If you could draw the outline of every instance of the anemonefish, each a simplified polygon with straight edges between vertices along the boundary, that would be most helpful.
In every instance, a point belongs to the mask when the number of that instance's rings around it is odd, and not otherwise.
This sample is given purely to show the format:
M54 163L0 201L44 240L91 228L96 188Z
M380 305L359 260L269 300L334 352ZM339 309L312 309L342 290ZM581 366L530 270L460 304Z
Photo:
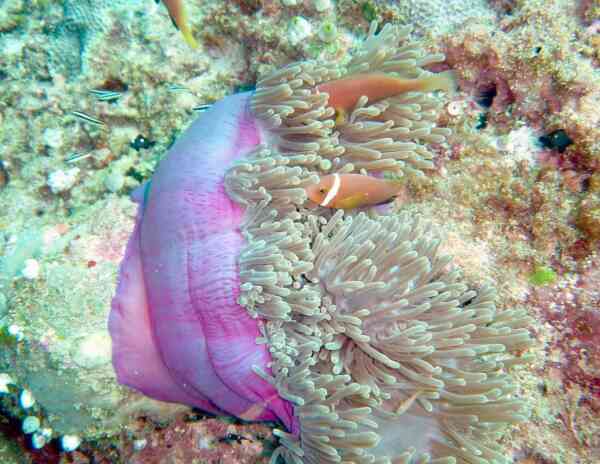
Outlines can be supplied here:
M319 183L307 187L306 192L310 201L323 207L342 209L352 209L364 206L371 206L385 203L391 201L403 188L399 182L358 174L336 174L322 176Z
M197 43L192 34L189 24L186 11L182 0L163 0L164 3L169 13L171 19L176 28L180 30L186 42L191 48L197 48ZM155 0L157 4L161 0Z
M361 96L366 96L370 104L400 94L412 91L428 92L435 90L444 90L451 93L456 87L456 79L452 70L414 79L408 79L394 76L379 72L359 74L344 78L323 83L317 86L317 91L329 94L328 105L336 110L336 122L339 123L345 120L348 113L352 111Z

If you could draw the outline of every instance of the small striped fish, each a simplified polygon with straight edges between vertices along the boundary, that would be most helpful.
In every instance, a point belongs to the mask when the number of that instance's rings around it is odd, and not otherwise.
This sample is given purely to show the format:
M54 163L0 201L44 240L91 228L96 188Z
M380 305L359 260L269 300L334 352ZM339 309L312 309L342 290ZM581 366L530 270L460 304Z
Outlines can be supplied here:
M167 85L167 87L168 91L173 92L189 92L191 93L190 89L182 85L173 83L171 83Z
M83 122L99 127L106 127L106 123L83 112L79 111L72 111L71 114Z
M118 100L122 96L121 92L107 90L97 89L92 89L88 91L92 95L99 101L105 101L109 102Z
M191 109L195 112L202 112L206 111L212 107L212 104L205 104L194 107Z
M82 153L76 152L69 155L69 156L64 159L65 163L70 164L75 163L79 161L87 158L91 156L93 154L90 152L86 153Z

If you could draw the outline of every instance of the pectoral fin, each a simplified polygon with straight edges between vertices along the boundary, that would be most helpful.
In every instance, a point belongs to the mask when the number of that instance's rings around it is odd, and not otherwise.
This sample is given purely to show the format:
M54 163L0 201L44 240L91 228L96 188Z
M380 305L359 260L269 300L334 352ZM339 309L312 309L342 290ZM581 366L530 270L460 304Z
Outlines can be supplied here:
M368 193L358 193L339 200L335 202L334 207L340 209L354 209L368 204Z

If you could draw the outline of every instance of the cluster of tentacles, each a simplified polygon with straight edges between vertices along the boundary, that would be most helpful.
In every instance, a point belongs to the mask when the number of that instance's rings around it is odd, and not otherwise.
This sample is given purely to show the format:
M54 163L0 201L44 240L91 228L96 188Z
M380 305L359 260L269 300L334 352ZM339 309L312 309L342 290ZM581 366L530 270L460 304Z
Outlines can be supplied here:
M454 463L508 463L502 449L494 442L507 424L527 419L527 411L506 368L523 360L513 354L529 344L528 319L520 310L497 311L491 287L471 289L460 280L460 271L452 266L451 259L438 253L439 239L425 219L401 214L379 215L372 211L346 212L307 207L305 188L326 172L417 173L432 166L428 144L444 142L449 130L434 126L440 102L434 95L411 92L371 104L366 97L360 99L346 122L337 125L327 94L316 91L317 84L355 73L382 72L412 78L425 74L424 65L443 60L443 56L425 55L417 45L408 42L408 30L387 25L377 35L373 26L365 43L343 70L308 61L291 65L260 81L253 99L252 111L271 133L270 148L259 149L230 168L225 180L227 193L247 210L242 230L247 244L239 259L241 286L240 304L260 322L262 336L256 342L268 345L272 360L269 372L257 372L275 386L280 396L293 404L300 433L277 431L281 443L272 460L281 456L289 463Z

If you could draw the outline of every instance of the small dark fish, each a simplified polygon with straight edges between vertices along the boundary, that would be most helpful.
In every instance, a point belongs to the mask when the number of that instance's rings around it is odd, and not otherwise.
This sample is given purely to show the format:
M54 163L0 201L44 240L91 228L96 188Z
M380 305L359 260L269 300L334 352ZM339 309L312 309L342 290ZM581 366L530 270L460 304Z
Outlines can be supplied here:
M78 111L74 111L70 113L80 120L89 124L92 125L99 127L106 127L106 123L83 112Z
M212 104L205 104L194 107L191 109L195 112L202 112L206 111L212 107Z
M118 100L122 95L122 93L116 91L97 89L92 89L88 91L99 101L105 101L109 102Z
M541 136L538 140L542 147L551 149L552 150L556 150L560 153L563 153L569 145L573 144L573 141L567 134L564 129L558 129L548 134Z
M91 152L85 153L81 153L75 152L66 157L64 161L68 164L74 163L87 158L91 156L92 154Z
M136 151L140 151L142 149L148 149L152 147L156 144L156 142L151 140L140 134L130 143L130 146L136 150Z
M244 436L232 433L228 433L223 437L219 438L218 442L229 444L233 444L231 443L236 442L240 445L244 439L245 440L252 441L248 438L244 437Z

